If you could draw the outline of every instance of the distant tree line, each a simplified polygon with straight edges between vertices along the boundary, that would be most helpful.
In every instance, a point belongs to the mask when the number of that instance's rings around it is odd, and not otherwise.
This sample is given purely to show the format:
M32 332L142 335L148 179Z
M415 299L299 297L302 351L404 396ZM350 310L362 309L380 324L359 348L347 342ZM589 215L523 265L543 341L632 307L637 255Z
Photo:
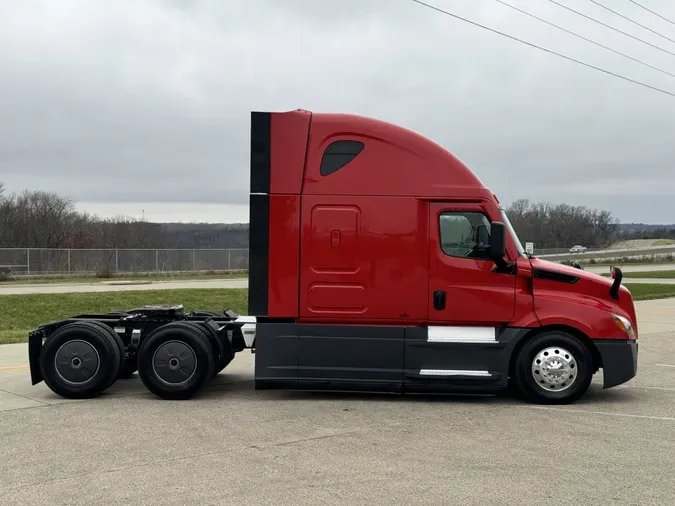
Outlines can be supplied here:
M554 204L547 202L532 202L526 199L514 201L507 209L507 214L522 243L533 242L536 249L555 248L569 248L577 244L592 248L609 246L620 238L618 219L613 218L610 212L605 210L591 209L584 206L574 206L567 204Z
M647 226L647 228L632 228L621 231L621 237L628 240L633 239L668 239L675 240L675 225L669 226Z
M248 248L248 224L217 224L153 223L121 216L103 219L77 211L72 200L54 193L41 191L25 191L19 194L6 194L4 186L0 181L0 248L34 248L143 249L240 248Z
M152 223L122 216L104 219L77 211L72 200L54 193L39 191L25 191L19 194L7 194L0 181L0 248L25 248L156 249L202 249L248 248L248 224L164 223ZM533 202L522 198L508 206L507 213L522 242L533 242L538 250L545 248L568 248L576 244L592 247L605 247L620 239L665 238L675 239L675 227L661 227L640 224L620 226L609 211L565 204L552 204L548 202Z

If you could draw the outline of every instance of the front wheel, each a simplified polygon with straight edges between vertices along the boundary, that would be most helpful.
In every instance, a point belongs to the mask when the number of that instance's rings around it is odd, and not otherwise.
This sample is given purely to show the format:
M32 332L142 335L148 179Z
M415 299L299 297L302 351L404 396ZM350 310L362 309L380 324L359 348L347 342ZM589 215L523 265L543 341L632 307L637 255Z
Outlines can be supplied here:
M588 390L595 370L592 355L585 345L577 338L567 333L559 331L554 331L541 334L528 341L521 349L517 355L514 370L515 380L519 390L529 401L539 404L569 404L581 398Z

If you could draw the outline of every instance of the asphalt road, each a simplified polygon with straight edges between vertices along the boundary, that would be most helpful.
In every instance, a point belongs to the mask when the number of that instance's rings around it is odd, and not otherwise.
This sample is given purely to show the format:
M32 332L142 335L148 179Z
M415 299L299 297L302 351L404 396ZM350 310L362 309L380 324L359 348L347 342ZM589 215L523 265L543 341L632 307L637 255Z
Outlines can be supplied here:
M71 284L14 284L0 285L0 295L19 294L60 293L103 292L116 291L127 291L171 289L210 288L246 288L248 284L248 278L236 278L232 279L221 279L160 281L131 284L118 284L102 282ZM675 264L656 264L652 265L627 265L622 267L624 272L633 272L657 270L675 270ZM624 283L652 283L675 284L675 279L658 279L624 278ZM586 270L597 273L608 272L610 267L604 266L585 266Z
M658 263L654 264L627 264L619 266L623 272L664 271L675 270L675 264L671 263ZM586 262L580 262L584 265L584 269L591 272L600 273L607 273L610 271L610 267L606 266L591 265Z
M675 246L671 245L664 245L660 246L648 246L629 248L614 249L592 250L581 253L572 253L568 252L553 254L539 254L535 251L536 255L542 258L554 260L569 259L609 258L628 257L653 256L662 256L675 253Z
M675 300L638 302L640 340L639 375L623 386L603 391L597 379L588 395L573 406L543 407L527 404L510 396L486 397L402 397L316 394L255 391L251 381L254 356L244 352L220 374L201 397L185 402L160 401L147 392L137 377L119 381L103 396L95 400L67 401L54 396L43 384L31 387L26 366L26 345L0 346L0 505L160 504L164 505L207 504L258 505L379 504L520 505L672 504L675 490L675 352Z

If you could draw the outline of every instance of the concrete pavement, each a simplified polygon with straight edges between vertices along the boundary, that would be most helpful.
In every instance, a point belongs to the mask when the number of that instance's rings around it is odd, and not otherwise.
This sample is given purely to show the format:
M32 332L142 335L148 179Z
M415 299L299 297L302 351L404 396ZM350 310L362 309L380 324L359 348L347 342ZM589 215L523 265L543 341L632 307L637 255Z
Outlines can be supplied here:
M632 381L615 389L601 390L598 376L587 397L572 406L548 407L530 405L507 395L495 397L399 397L254 391L252 383L253 356L245 351L215 379L202 396L186 402L160 401L146 391L137 376L119 381L98 400L72 401L57 398L42 384L31 387L26 364L26 344L0 346L0 505L95 504L223 504L242 505L391 504L536 505L551 502L562 505L611 504L669 505L675 492L672 470L675 466L675 299L637 302L640 334L639 373Z

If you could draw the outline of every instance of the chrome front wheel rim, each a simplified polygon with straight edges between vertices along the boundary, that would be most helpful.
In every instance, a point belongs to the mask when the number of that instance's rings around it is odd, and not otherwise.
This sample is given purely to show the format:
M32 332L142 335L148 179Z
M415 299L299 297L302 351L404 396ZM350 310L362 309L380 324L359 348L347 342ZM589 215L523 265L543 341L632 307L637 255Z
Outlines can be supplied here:
M541 350L537 353L532 362L531 367L532 376L541 389L551 392L555 392L567 390L577 381L578 371L577 361L571 352L561 347L552 346Z

